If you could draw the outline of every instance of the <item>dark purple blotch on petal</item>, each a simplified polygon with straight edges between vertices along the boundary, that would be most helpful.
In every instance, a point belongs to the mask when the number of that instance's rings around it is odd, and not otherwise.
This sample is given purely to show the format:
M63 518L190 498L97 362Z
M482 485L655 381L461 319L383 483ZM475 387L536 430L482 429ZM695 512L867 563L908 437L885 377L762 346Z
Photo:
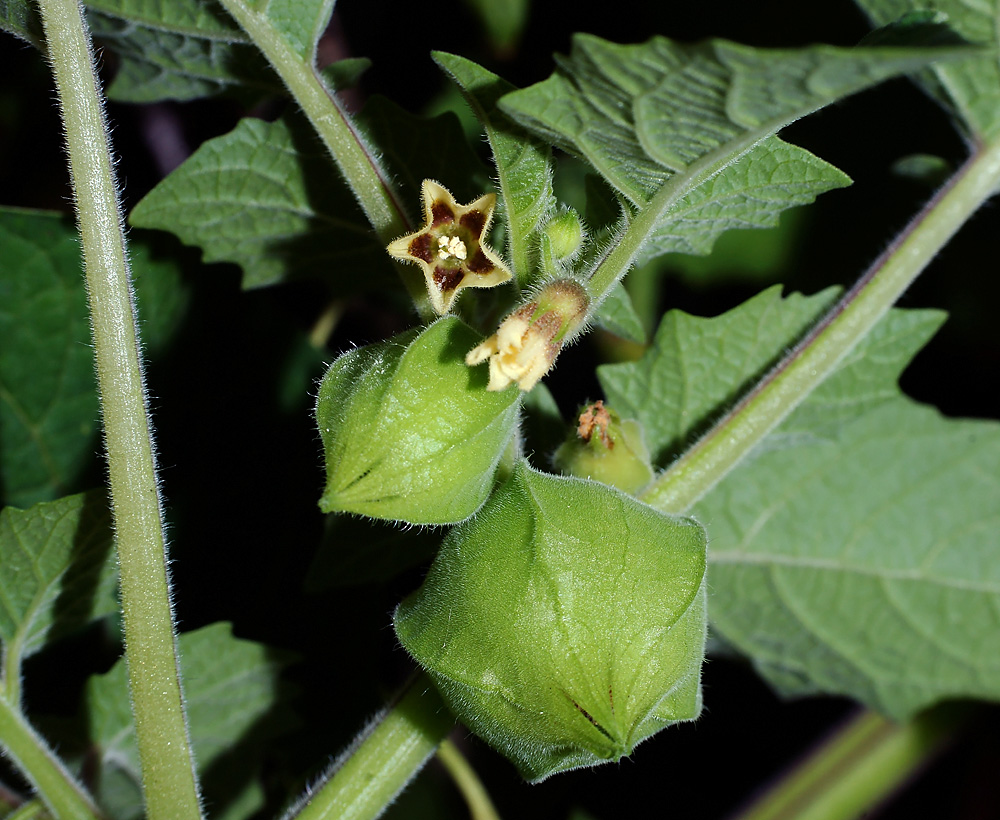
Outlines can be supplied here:
M460 219L460 224L474 235L478 239L481 235L485 226L486 218L482 211L471 211L463 215Z
M421 233L414 238L410 243L408 247L408 251L412 256L425 262L431 262L433 258L433 254L431 250L431 236L427 233Z
M494 264L483 252L479 247L471 258L467 260L467 266L470 271L477 274L483 275L491 273L495 268Z
M449 292L456 288L463 278L463 272L459 269L451 269L439 266L435 268L433 276L434 282L441 292Z
M431 227L436 227L445 223L450 223L455 221L454 213L449 205L443 201L434 201L431 207Z

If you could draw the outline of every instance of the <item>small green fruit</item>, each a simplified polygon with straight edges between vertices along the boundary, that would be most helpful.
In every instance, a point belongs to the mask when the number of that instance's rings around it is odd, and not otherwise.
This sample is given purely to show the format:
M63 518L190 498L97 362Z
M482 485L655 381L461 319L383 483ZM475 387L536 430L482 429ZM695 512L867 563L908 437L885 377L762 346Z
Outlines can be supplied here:
M488 497L501 455L516 431L520 391L487 392L487 373L464 366L465 352L481 340L477 334L453 316L446 316L421 331L410 331L388 341L359 348L341 355L330 367L321 384L315 413L325 452L327 483L319 505L324 512L348 512L418 524L451 524L469 517Z
M591 478L613 486L629 494L636 494L652 480L654 473L640 423L634 420L622 420L616 412L598 401L581 409L578 423L567 440L555 453L554 462L561 472L581 478Z
M706 629L705 589L706 533L694 520L666 515L604 484L536 472L522 462L475 517L455 528L446 539L422 587L399 606L393 621L400 641L433 678L449 706L464 723L515 762L525 779L537 782L559 771L621 759L643 740L667 725L696 717L701 709L700 676Z

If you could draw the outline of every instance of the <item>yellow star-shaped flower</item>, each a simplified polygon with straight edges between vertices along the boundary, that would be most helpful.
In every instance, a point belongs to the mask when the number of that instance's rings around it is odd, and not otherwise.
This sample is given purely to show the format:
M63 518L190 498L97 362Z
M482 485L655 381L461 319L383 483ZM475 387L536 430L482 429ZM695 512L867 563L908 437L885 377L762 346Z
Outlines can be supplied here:
M488 193L468 205L459 205L449 191L433 180L425 179L422 185L422 195L426 225L420 230L397 239L387 246L387 251L394 258L419 264L424 273L431 303L439 314L446 314L460 291L467 287L492 287L510 279L512 274L503 261L484 241L489 229L496 202L496 194Z

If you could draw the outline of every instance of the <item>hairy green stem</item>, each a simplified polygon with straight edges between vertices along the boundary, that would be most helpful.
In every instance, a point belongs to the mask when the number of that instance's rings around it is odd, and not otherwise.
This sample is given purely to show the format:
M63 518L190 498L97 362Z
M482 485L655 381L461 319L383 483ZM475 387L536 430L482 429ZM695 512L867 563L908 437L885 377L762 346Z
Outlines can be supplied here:
M738 142L730 143L701 157L688 168L684 174L676 174L666 181L648 203L632 215L616 241L609 245L604 255L598 259L586 283L590 301L589 314L593 313L630 269L643 245L647 242L666 213L684 197L743 156L754 144L756 135L748 133Z
M222 4L260 50L284 83L324 143L345 180L381 241L387 243L413 229L388 174L381 166L375 152L369 147L348 113L321 80L312 61L304 59L288 42L267 14L267 4L258 4L262 10L257 12L246 0L221 0ZM426 319L434 316L421 275L415 268L397 263L396 267L419 313Z
M471 820L501 820L484 786L475 771L453 742L446 739L441 744L438 750L438 757L463 795L469 809Z
M39 4L63 118L84 259L121 580L121 591L130 689L149 820L184 820L201 817L200 802L185 718L170 597L163 526L123 228L100 92L94 70L92 47L77 0L40 0Z
M23 798L4 783L0 781L0 812L9 812L22 805L26 802Z
M745 810L734 816L731 820L853 820L888 797L948 741L967 716L967 709L947 705L924 713L906 724L895 724L870 711L861 712Z
M63 820L99 820L101 814L90 798L63 765L41 737L30 726L21 712L4 698L0 698L0 736L5 753L32 784L44 804L54 816ZM24 806L30 805L35 801L31 801Z
M43 803L37 800L33 800L25 803L15 811L5 816L4 820L32 820L35 818L48 818L49 816Z
M836 368L853 347L877 323L953 234L1000 186L1000 143L979 149L928 204L837 305L760 383L642 493L641 499L664 512L684 513L703 497Z
M436 689L427 676L420 673L393 705L370 725L339 760L328 777L317 790L307 796L302 803L286 820L372 820L380 816L397 795L424 765L454 726L454 718L439 696Z

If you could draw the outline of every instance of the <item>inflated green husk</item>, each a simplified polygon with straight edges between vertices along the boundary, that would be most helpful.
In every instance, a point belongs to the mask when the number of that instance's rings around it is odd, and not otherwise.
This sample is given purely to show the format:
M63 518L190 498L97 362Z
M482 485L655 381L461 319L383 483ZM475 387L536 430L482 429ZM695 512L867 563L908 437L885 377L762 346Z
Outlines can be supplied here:
M325 452L327 483L319 505L324 512L349 512L419 524L455 523L468 517L484 502L492 487L499 459L516 429L520 391L487 392L485 369L466 367L465 354L482 339L454 316L446 316L424 329L410 331L388 341L359 348L339 356L322 380L315 412Z
M536 472L522 463L477 515L449 533L422 587L398 607L393 622L402 644L431 675L450 707L463 722L512 760L526 779L537 782L559 771L620 759L646 738L671 723L696 717L701 709L700 678L706 627L705 595L706 535L692 519L666 516L631 497L600 483Z

